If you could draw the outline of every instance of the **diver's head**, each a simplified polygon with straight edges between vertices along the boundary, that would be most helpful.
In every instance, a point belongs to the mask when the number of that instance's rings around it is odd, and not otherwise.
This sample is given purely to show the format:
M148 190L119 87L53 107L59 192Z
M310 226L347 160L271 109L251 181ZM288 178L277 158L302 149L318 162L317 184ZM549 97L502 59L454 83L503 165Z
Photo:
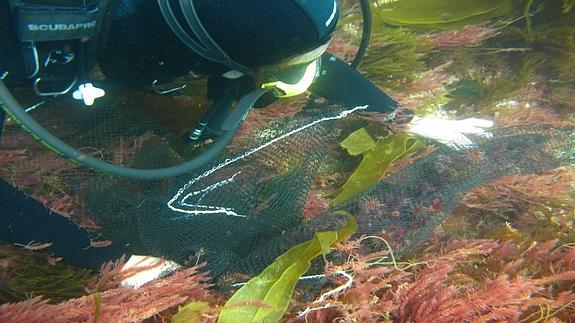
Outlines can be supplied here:
M306 65L317 59L325 50L337 23L338 17L338 7L335 0L246 0L239 1L220 0L158 0L163 16L170 27L185 44L204 58L226 65L232 70L238 70L244 74L253 72L264 67Z
M194 3L199 18L208 33L215 41L234 61L251 68L257 68L262 66L273 65L286 60L315 50L328 42L337 23L338 15L338 7L335 0L246 0L239 1L221 0L187 0Z

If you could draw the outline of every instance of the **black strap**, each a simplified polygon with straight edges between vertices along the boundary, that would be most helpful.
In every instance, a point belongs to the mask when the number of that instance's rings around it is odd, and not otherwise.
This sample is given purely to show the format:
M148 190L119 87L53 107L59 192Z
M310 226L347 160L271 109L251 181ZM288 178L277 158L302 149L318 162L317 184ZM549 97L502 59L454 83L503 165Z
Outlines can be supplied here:
M51 211L32 198L25 195L4 181L0 179L0 208L2 212L0 219L0 240L13 244L26 245L32 242L39 243L52 243L46 250L64 258L65 262L73 265L97 270L103 262L121 257L123 254L130 255L130 251L127 246L113 243L107 247L99 248L91 247L91 239L95 238L88 232L66 218Z
M0 144L1 142L1 141L3 133L3 129L6 119L6 115L5 111L1 108L0 109Z

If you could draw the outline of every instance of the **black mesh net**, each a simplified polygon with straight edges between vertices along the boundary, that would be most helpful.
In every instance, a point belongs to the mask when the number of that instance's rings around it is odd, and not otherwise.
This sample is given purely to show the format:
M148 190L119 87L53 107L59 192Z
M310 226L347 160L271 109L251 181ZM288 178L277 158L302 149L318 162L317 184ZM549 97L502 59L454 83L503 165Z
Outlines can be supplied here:
M316 231L336 229L346 221L341 212L352 214L358 221L357 235L376 235L385 239L400 256L414 249L455 209L464 195L474 188L501 176L534 173L574 162L575 136L572 128L541 125L515 126L491 130L486 135L471 137L474 147L458 150L443 146L399 169L343 205L331 208L317 216L303 216L310 189L319 176L337 172L332 164L340 155L338 151L342 135L365 124L358 113L363 108L345 109L326 105L320 109L307 108L288 118L279 118L237 143L217 160L192 174L155 182L141 182L114 177L88 170L57 157L44 149L15 125L8 123L0 149L4 150L2 176L55 209L79 221L95 220L102 236L116 243L127 243L137 253L161 256L192 266L201 258L214 276L227 272L257 273L291 246L311 238ZM59 113L63 118L49 118L58 107L33 111L37 120L53 120L46 127L53 130L63 139L106 160L133 167L146 168L173 165L187 159L187 151L171 130L145 114L111 105L104 109ZM374 251L385 246L373 244Z
M186 144L184 134L192 128L211 103L205 97L205 81L197 81L184 91L184 95L163 97L152 92L125 88L121 90L107 89L107 94L97 106L91 107L83 106L69 96L54 98L39 98L29 89L14 88L13 92L23 106L27 108L30 115L44 127L70 146L97 159L122 166L138 168L158 168L172 166L192 157L195 152L189 150ZM5 146L15 139L9 134L12 130L9 126L7 130L8 143L4 143ZM142 149L148 152L144 155L138 154ZM13 121L9 120L7 125L13 125Z
M141 182L112 177L84 169L31 145L31 140L14 125L9 125L5 131L2 149L12 152L14 161L18 159L17 147L28 147L37 156L26 161L39 169L37 179L28 179L30 166L4 160L3 177L31 191L30 183L42 183L47 191L30 192L38 197L62 194L75 197L67 204L72 217L80 212L95 220L104 236L116 243L128 243L135 252L166 257L187 265L194 265L200 257L214 276L227 272L257 273L288 248L311 238L316 231L338 229L347 218L341 216L342 211L354 215L358 222L357 235L377 235L388 241L398 256L404 255L426 239L429 235L457 206L464 195L474 188L502 176L538 172L574 162L575 136L572 128L541 125L514 126L490 130L488 135L471 137L474 147L457 150L440 145L430 153L397 170L375 185L341 206L331 208L317 216L303 216L309 192L318 176L335 171L332 164L337 157L341 136L363 123L358 115L360 107L348 110L325 106L322 110L304 110L292 117L280 118L244 139L219 159L195 173L173 179L151 182ZM73 114L66 114L66 124L83 124L75 131L68 126L71 138L81 147L96 143L105 131L115 140L115 149L122 149L123 142L130 141L131 158L121 161L126 165L151 167L175 163L184 158L170 141L168 133L152 127L126 128L106 128L105 116L116 123L120 121L113 112L85 111L78 118L83 120L88 113L99 116L88 122L97 130L90 131L85 121L72 122ZM375 244L366 246L375 251L386 246ZM53 165L44 167L48 155ZM45 180L61 181L58 185ZM55 190L60 184L62 192Z

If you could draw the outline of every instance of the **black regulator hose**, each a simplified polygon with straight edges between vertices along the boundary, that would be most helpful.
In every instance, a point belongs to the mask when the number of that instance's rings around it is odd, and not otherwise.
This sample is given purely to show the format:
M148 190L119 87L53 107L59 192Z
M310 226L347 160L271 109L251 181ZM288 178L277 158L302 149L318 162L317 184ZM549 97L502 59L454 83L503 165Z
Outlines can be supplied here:
M362 14L363 25L362 32L362 36L360 44L358 50L354 59L350 65L355 68L357 68L361 62L366 52L369 45L371 39L372 27L372 17L370 4L370 0L359 0L361 8Z
M23 128L38 140L54 151L67 158L73 161L98 171L121 177L139 180L160 180L174 177L186 174L206 164L218 155L234 137L240 126L225 132L204 152L200 155L188 161L172 167L153 169L137 169L120 166L99 160L87 154L81 152L65 143L53 135L41 125L25 112L24 108L20 105L12 95L2 80L0 80L0 105L12 119L20 123Z
M4 110L2 109L0 109L0 142L1 142L3 131L3 127L5 123L6 118L6 114Z

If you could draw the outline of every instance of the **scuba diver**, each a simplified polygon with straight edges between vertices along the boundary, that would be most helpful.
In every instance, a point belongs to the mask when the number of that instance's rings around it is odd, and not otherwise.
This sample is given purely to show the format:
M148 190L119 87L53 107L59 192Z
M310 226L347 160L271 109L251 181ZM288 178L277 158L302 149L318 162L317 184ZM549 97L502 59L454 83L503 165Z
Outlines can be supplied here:
M309 92L328 101L350 107L368 105L368 112L381 113L391 124L398 115L394 113L398 104L355 69L364 53L369 39L370 21L364 21L364 36L357 57L351 65L325 51L339 19L339 8L336 0L153 0L11 0L0 3L0 100L5 111L55 151L70 159L102 172L137 179L159 179L185 174L205 164L229 143L251 109L264 107L276 100ZM208 98L214 103L188 134L188 141L214 137L215 143L205 153L179 166L155 171L131 169L105 163L78 153L41 129L35 132L36 124L8 91L11 86L30 86L39 97L70 95L86 106L96 105L110 84L136 86L151 89L161 96L179 90L192 74L208 77ZM95 268L105 261L130 253L129 246L112 245L105 248L85 248L90 242L90 234L61 216L55 216L46 208L2 181L0 188L1 221L0 240L25 245L32 241L52 241L49 250L74 265ZM429 125L422 120L413 123L413 132L426 133ZM90 72L97 66L105 76L105 81L90 80ZM369 2L361 0L364 19L369 19ZM173 85L175 80L183 80L182 84Z

